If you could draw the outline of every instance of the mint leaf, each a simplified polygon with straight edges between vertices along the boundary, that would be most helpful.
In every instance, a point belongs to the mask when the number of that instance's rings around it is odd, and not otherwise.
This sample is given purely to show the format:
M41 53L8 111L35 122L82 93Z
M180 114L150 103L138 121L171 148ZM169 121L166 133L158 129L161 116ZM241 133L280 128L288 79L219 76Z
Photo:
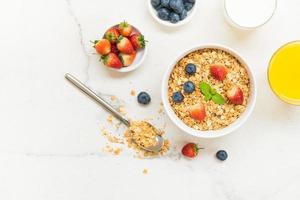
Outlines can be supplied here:
M204 100L207 101L211 100L212 99L212 95L211 94L207 94L207 96L206 94Z
M219 105L223 105L225 102L225 100L222 95L221 95L213 88L207 83L205 82L201 82L199 86L202 94L204 95L204 100L207 101L211 100L215 103Z
M223 105L225 102L225 100L222 95L221 95L217 93L218 94L213 95L212 97L212 101L217 104L219 105Z
M210 91L211 89L210 85L204 82L201 82L199 86L202 94L204 94L206 97L206 95L210 95Z
M216 90L212 88L210 90L210 94L213 95L217 94Z

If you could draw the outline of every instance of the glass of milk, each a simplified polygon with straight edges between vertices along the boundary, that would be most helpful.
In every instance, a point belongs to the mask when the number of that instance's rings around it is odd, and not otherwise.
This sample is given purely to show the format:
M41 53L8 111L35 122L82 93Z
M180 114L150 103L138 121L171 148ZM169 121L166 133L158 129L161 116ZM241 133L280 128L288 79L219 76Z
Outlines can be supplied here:
M242 29L248 30L252 30L260 27L267 23L272 17L276 9L277 5L277 0L224 0L224 7L226 19L227 19L229 23L235 27Z

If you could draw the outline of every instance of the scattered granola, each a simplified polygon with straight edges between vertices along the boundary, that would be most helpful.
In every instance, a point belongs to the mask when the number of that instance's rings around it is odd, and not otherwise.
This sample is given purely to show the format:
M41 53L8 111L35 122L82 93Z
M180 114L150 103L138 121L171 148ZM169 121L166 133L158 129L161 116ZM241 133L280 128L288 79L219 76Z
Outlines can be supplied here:
M195 129L204 131L221 129L236 121L245 110L250 97L250 80L246 69L234 56L222 50L216 49L204 49L202 50L197 50L187 55L176 64L170 76L168 84L169 88L168 89L169 102L176 115L187 125ZM214 89L213 93L226 98L226 93L233 85L237 85L243 91L244 99L243 103L240 105L229 103L228 99L225 99L225 103L219 101L222 99L217 99L218 101L207 101L204 96L199 87L200 82L206 82ZM189 106L200 104L205 105L206 118L202 121L199 121L192 118L188 110ZM210 71L210 66L216 64L225 66L228 70L228 74L226 71L226 76L223 81L218 80L211 76ZM195 83L195 90L190 94L184 92L183 85L188 81ZM172 101L172 95L176 92L181 92L184 97L180 103ZM197 66L196 73L192 75L188 74L185 69L188 64ZM214 102L221 102L218 104Z
M136 91L135 90L131 90L130 94L132 95L130 96L135 96L136 95Z
M110 153L117 156L118 154L119 156L122 151L122 149L118 147L115 148L111 146L107 145L102 149L103 152Z
M114 101L117 99L116 96L111 96L111 100Z
M114 117L111 115L109 115L107 119L107 121L111 124L112 124Z
M148 174L148 170L146 169L144 169L143 172L143 174L146 174L144 175Z
M122 151L122 149L120 148L115 148L113 152L115 156L116 155L120 155L120 154Z
M124 106L120 106L118 109L119 111L122 115L126 115L125 107Z
M122 138L119 138L111 134L107 131L104 129L101 130L102 135L106 137L109 142L113 143L124 144L124 142Z
M103 148L102 149L103 152L112 153L113 151L113 147L112 147L108 145L107 145Z

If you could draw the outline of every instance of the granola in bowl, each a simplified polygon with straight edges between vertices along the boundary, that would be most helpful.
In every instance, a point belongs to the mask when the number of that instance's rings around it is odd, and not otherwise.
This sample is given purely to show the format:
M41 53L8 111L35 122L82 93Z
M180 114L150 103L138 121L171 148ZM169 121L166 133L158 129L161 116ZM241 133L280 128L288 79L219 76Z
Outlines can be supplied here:
M235 129L248 117L252 110L254 105L256 91L255 91L253 75L248 67L242 59L234 52L223 47L215 46L209 46L201 48L197 48L180 57L174 65L168 70L163 86L163 99L165 108L172 121L176 124L183 130L197 136L203 134L218 133L216 137L232 132Z

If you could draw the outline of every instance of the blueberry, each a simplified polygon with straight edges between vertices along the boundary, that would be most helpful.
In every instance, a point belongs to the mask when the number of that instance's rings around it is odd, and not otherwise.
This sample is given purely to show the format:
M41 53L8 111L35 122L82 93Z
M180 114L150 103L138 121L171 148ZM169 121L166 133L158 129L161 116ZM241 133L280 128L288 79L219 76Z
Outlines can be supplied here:
M222 150L219 150L216 154L216 156L219 160L224 161L226 160L228 156L226 151Z
M140 92L138 95L137 99L138 101L138 103L146 105L150 103L151 99L150 95L148 93L144 92Z
M171 12L169 16L169 19L171 23L178 23L176 22L180 21L180 17L177 13L173 12Z
M169 10L165 8L162 8L158 10L158 17L163 20L169 20L169 16L170 12Z
M161 1L162 0L151 0L151 3L153 7L156 7L160 5Z
M186 2L194 4L196 0L183 0Z
M166 7L164 8L169 8L169 1L171 0L161 0L161 6Z
M189 81L188 81L186 82L185 82L183 86L184 92L189 94L195 91L195 86L193 82Z
M182 0L170 0L170 1L169 5L172 10L173 8L173 11L179 14L181 13L184 8L184 6Z
M193 3L185 2L184 5L185 10L189 11L193 8L194 4Z
M192 75L196 73L196 65L195 65L191 63L190 63L186 65L185 70L187 74Z
M182 93L180 92L174 92L172 96L172 98L175 103L179 103L183 101L184 97Z
M180 15L180 20L184 20L187 16L187 10L183 9L183 10Z
M162 5L158 5L160 6L155 7L156 12L157 11L161 9L162 8L164 7Z

